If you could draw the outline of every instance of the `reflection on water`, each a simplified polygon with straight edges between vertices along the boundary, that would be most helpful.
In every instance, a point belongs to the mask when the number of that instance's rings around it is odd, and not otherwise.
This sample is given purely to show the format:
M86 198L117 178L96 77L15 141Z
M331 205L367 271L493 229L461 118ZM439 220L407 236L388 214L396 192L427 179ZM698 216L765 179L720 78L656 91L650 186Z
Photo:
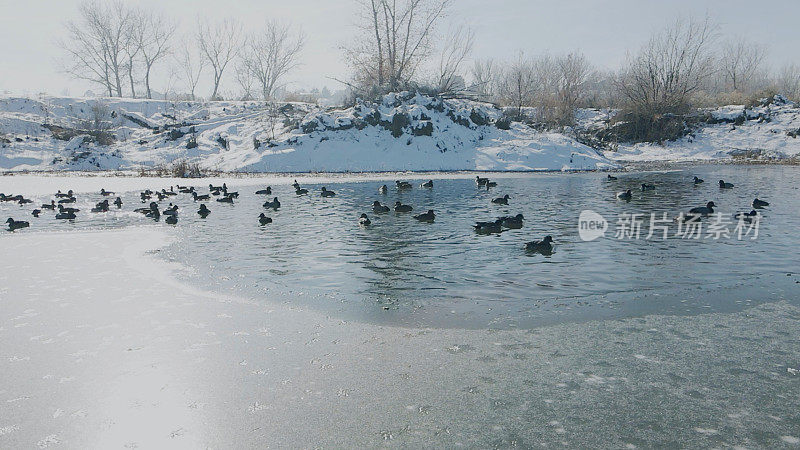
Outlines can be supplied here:
M230 186L241 194L235 205L207 202L212 214L203 221L195 213L198 205L186 194L162 201L162 210L170 200L180 205L179 240L162 253L195 269L190 278L202 286L241 293L265 301L287 301L328 311L344 318L391 324L457 327L522 327L565 321L636 316L649 313L682 314L733 310L764 300L764 288L773 289L771 298L800 292L793 276L785 276L800 266L796 245L799 170L792 166L708 166L663 172L635 172L618 174L618 181L608 181L605 174L521 174L497 179L498 186L487 192L470 179L435 180L433 189L419 188L422 179L414 181L413 190L397 191L393 182L368 181L327 184L337 197L324 199L318 194L322 185L306 184L311 194L298 197L290 186L272 186L282 205L279 211L265 210L261 205L266 198L253 194L259 188ZM674 215L713 200L724 214L748 210L755 196L773 203L763 213L758 240L615 240L613 235L619 213L634 213ZM48 211L35 223L37 229L111 228L151 222L130 210L142 206L137 193L123 193L124 207L106 214L86 213L101 196L82 195L76 206L83 210L77 221L56 221ZM585 243L578 236L577 217L586 208L602 214L611 224L605 238ZM470 227L475 221L524 213L525 227L495 235L477 235ZM549 256L525 253L524 243L552 234L556 252ZM392 206L396 200L415 207L412 214L373 214L371 204L376 200ZM411 217L430 208L436 211L436 223L420 223ZM23 207L0 203L0 216L13 213L18 220ZM615 193L630 188L634 194L631 202L617 201ZM359 228L357 218L364 211L372 218L372 226ZM714 182L721 178L737 185L733 190L720 190ZM491 198L510 195L509 206L491 204ZM262 228L257 220L262 211L275 221ZM641 192L641 183L656 184L655 191ZM707 181L697 187L692 183L694 174ZM388 194L379 194L378 187L389 184Z

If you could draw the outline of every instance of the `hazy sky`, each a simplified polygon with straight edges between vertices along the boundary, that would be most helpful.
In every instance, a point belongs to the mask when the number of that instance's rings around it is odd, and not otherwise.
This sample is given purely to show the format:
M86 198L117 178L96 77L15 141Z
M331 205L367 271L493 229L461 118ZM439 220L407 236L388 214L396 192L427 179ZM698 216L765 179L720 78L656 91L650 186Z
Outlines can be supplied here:
M800 0L753 1L749 0L700 1L695 0L456 0L446 25L465 24L471 26L477 35L473 58L492 57L511 60L521 50L530 55L546 51L555 53L582 50L598 68L614 68L625 58L626 52L638 49L654 31L662 28L679 16L710 16L719 26L720 36L744 36L769 47L769 64L776 66L788 61L800 62L800 28L796 25L800 12ZM289 20L302 27L307 36L307 44L302 56L303 65L289 76L295 88L321 87L338 88L338 84L326 77L346 78L349 70L341 58L340 46L353 36L354 0L130 0L125 3L158 10L181 21L182 32L190 32L196 16L240 18L248 28L255 28L266 19ZM61 53L55 42L63 33L63 22L77 16L78 0L0 0L0 91L31 94L42 91L60 95L67 88L72 95L80 95L90 85L73 80L59 71L58 59ZM167 69L161 65L153 89L164 89ZM232 70L224 83L229 90L235 88ZM210 88L207 80L198 89L203 93Z

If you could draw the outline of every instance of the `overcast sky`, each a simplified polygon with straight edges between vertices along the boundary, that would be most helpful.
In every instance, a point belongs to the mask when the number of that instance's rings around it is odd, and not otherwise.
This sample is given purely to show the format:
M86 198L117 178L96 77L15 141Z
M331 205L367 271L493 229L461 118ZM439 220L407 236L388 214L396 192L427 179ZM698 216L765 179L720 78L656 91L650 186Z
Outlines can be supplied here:
M637 50L654 31L661 29L680 15L702 17L707 14L718 24L721 37L744 36L769 47L768 63L774 67L790 61L800 63L800 0L753 1L749 0L700 1L695 0L456 0L446 24L465 24L471 26L477 35L473 58L494 57L500 59L513 59L521 50L530 55L548 51L556 53L580 50L599 68L613 69L624 60L627 52ZM302 28L307 36L307 44L302 56L303 65L289 76L293 88L328 87L334 90L340 86L327 77L347 78L348 68L341 58L340 46L353 36L355 2L350 0L130 0L125 2L156 10L180 20L183 32L189 32L198 14L210 17L235 17L243 21L247 28L255 28L266 19L288 20ZM65 21L77 17L79 0L0 0L0 90L21 94L33 94L38 92L82 94L90 85L70 79L59 71L58 58L62 55L55 42L62 34ZM154 86L155 90L163 89L168 69L161 65ZM231 71L225 84L228 89L236 88ZM207 80L199 87L200 91L210 90Z

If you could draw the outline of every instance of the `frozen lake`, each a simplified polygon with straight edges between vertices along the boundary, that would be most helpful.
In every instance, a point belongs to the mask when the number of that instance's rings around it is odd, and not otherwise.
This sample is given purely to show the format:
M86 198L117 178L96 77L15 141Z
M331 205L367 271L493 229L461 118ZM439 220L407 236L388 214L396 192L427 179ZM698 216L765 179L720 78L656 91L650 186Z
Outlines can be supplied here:
M267 227L257 225L262 201L252 194L262 179L226 180L242 197L232 206L210 201L211 215L202 222L188 196L171 199L182 209L176 228L129 212L140 205L135 192L122 193L123 209L104 214L80 213L76 221L56 221L49 212L34 220L26 207L0 202L0 216L32 221L30 229L0 235L0 447L374 447L534 447L790 447L800 445L800 315L796 226L798 169L789 167L695 166L682 171L622 173L617 181L605 181L605 174L504 174L489 193L477 189L472 178L434 179L433 190L415 189L379 195L377 179L324 180L338 196L323 201L313 178L299 180L313 195L296 198L286 178L269 181L283 205ZM713 200L726 215L747 209L755 196L772 202L762 213L757 239L614 239L620 213L677 213ZM420 210L436 209L434 224L419 224L408 215L374 215L369 206L374 199L390 204L398 199ZM470 231L471 222L518 213L526 215L524 228L486 237ZM610 222L606 237L585 243L578 235L577 215L584 208L598 212ZM48 181L19 176L0 178L0 192L35 196L51 190ZM161 180L74 179L91 191L118 186L167 187ZM546 234L554 236L557 250L549 256L524 252L523 244ZM656 191L635 191L631 203L615 200L616 191L653 182ZM100 196L79 194L78 208L91 207ZM370 228L359 228L355 219L364 211L374 220ZM492 205L489 199L509 193L509 207ZM713 183L721 177L737 186L723 192ZM70 178L57 179L60 190L70 189ZM690 178L696 174L707 181L696 188Z

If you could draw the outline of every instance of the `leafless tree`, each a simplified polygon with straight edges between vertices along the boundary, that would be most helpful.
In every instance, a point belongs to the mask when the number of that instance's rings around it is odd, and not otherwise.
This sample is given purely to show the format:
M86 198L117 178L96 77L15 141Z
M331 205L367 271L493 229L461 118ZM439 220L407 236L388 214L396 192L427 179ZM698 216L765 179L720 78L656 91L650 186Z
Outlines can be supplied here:
M793 63L791 64L786 64L779 69L775 82L778 92L797 102L800 101L800 66Z
M687 108L692 94L700 88L704 80L714 72L714 59L710 48L714 38L714 28L708 18L702 21L690 20L679 20L660 34L655 35L627 65L621 72L616 84L620 93L632 107L646 113L682 112Z
M368 89L383 91L395 91L405 86L413 77L420 64L430 55L432 35L436 24L445 14L452 0L360 0L362 6L361 29L362 35L344 49L346 58L355 71L356 83Z
M507 105L517 108L516 118L520 120L523 116L522 110L524 106L528 106L532 103L534 96L534 90L533 83L535 78L534 73L534 67L530 61L520 54L516 62L512 63L502 74L499 90L500 96Z
M171 51L170 44L176 31L177 24L159 14L141 11L136 17L136 22L134 28L134 40L141 54L144 73L144 80L147 99L152 98L151 81L151 76L154 65L167 56Z
M236 67L234 75L239 86L241 90L241 100L254 100L253 91L253 78L250 73L246 65L241 64Z
M240 48L241 24L233 19L225 19L212 24L204 20L198 20L197 29L198 27L197 38L201 52L213 71L213 90L211 96L212 100L217 99L223 74L229 63L238 56Z
M278 23L277 21L268 21L262 30L250 36L247 42L242 61L244 73L256 79L260 86L262 96L264 100L271 100L275 91L280 86L280 82L285 76L289 72L299 64L298 57L304 46L305 38L301 31L293 31L291 25Z
M97 83L103 86L109 96L123 96L122 82L125 65L125 45L130 36L132 13L124 4L118 1L106 6L94 1L86 1L79 6L80 19L76 21L67 21L67 39L59 43L67 55L66 72L77 78Z
M437 91L442 94L451 94L457 91L465 88L461 74L461 70L464 63L471 53L474 42L474 32L465 26L459 26L453 30L445 40L439 59L437 83Z
M197 49L190 44L188 40L184 40L176 62L181 72L182 77L190 91L191 99L196 100L195 92L206 63L204 56L198 53Z
M750 88L750 84L763 62L766 56L766 51L764 47L755 43L749 42L743 38L729 41L723 44L720 62L721 69L725 79L726 84L734 91L745 91Z
M591 65L583 54L575 52L557 58L556 63L558 71L556 85L557 122L561 125L571 125L574 119L574 114L579 102L586 93L586 84L591 71Z
M495 101L497 94L498 77L500 68L496 62L491 59L475 60L471 69L472 84L470 89L480 98L487 101Z

